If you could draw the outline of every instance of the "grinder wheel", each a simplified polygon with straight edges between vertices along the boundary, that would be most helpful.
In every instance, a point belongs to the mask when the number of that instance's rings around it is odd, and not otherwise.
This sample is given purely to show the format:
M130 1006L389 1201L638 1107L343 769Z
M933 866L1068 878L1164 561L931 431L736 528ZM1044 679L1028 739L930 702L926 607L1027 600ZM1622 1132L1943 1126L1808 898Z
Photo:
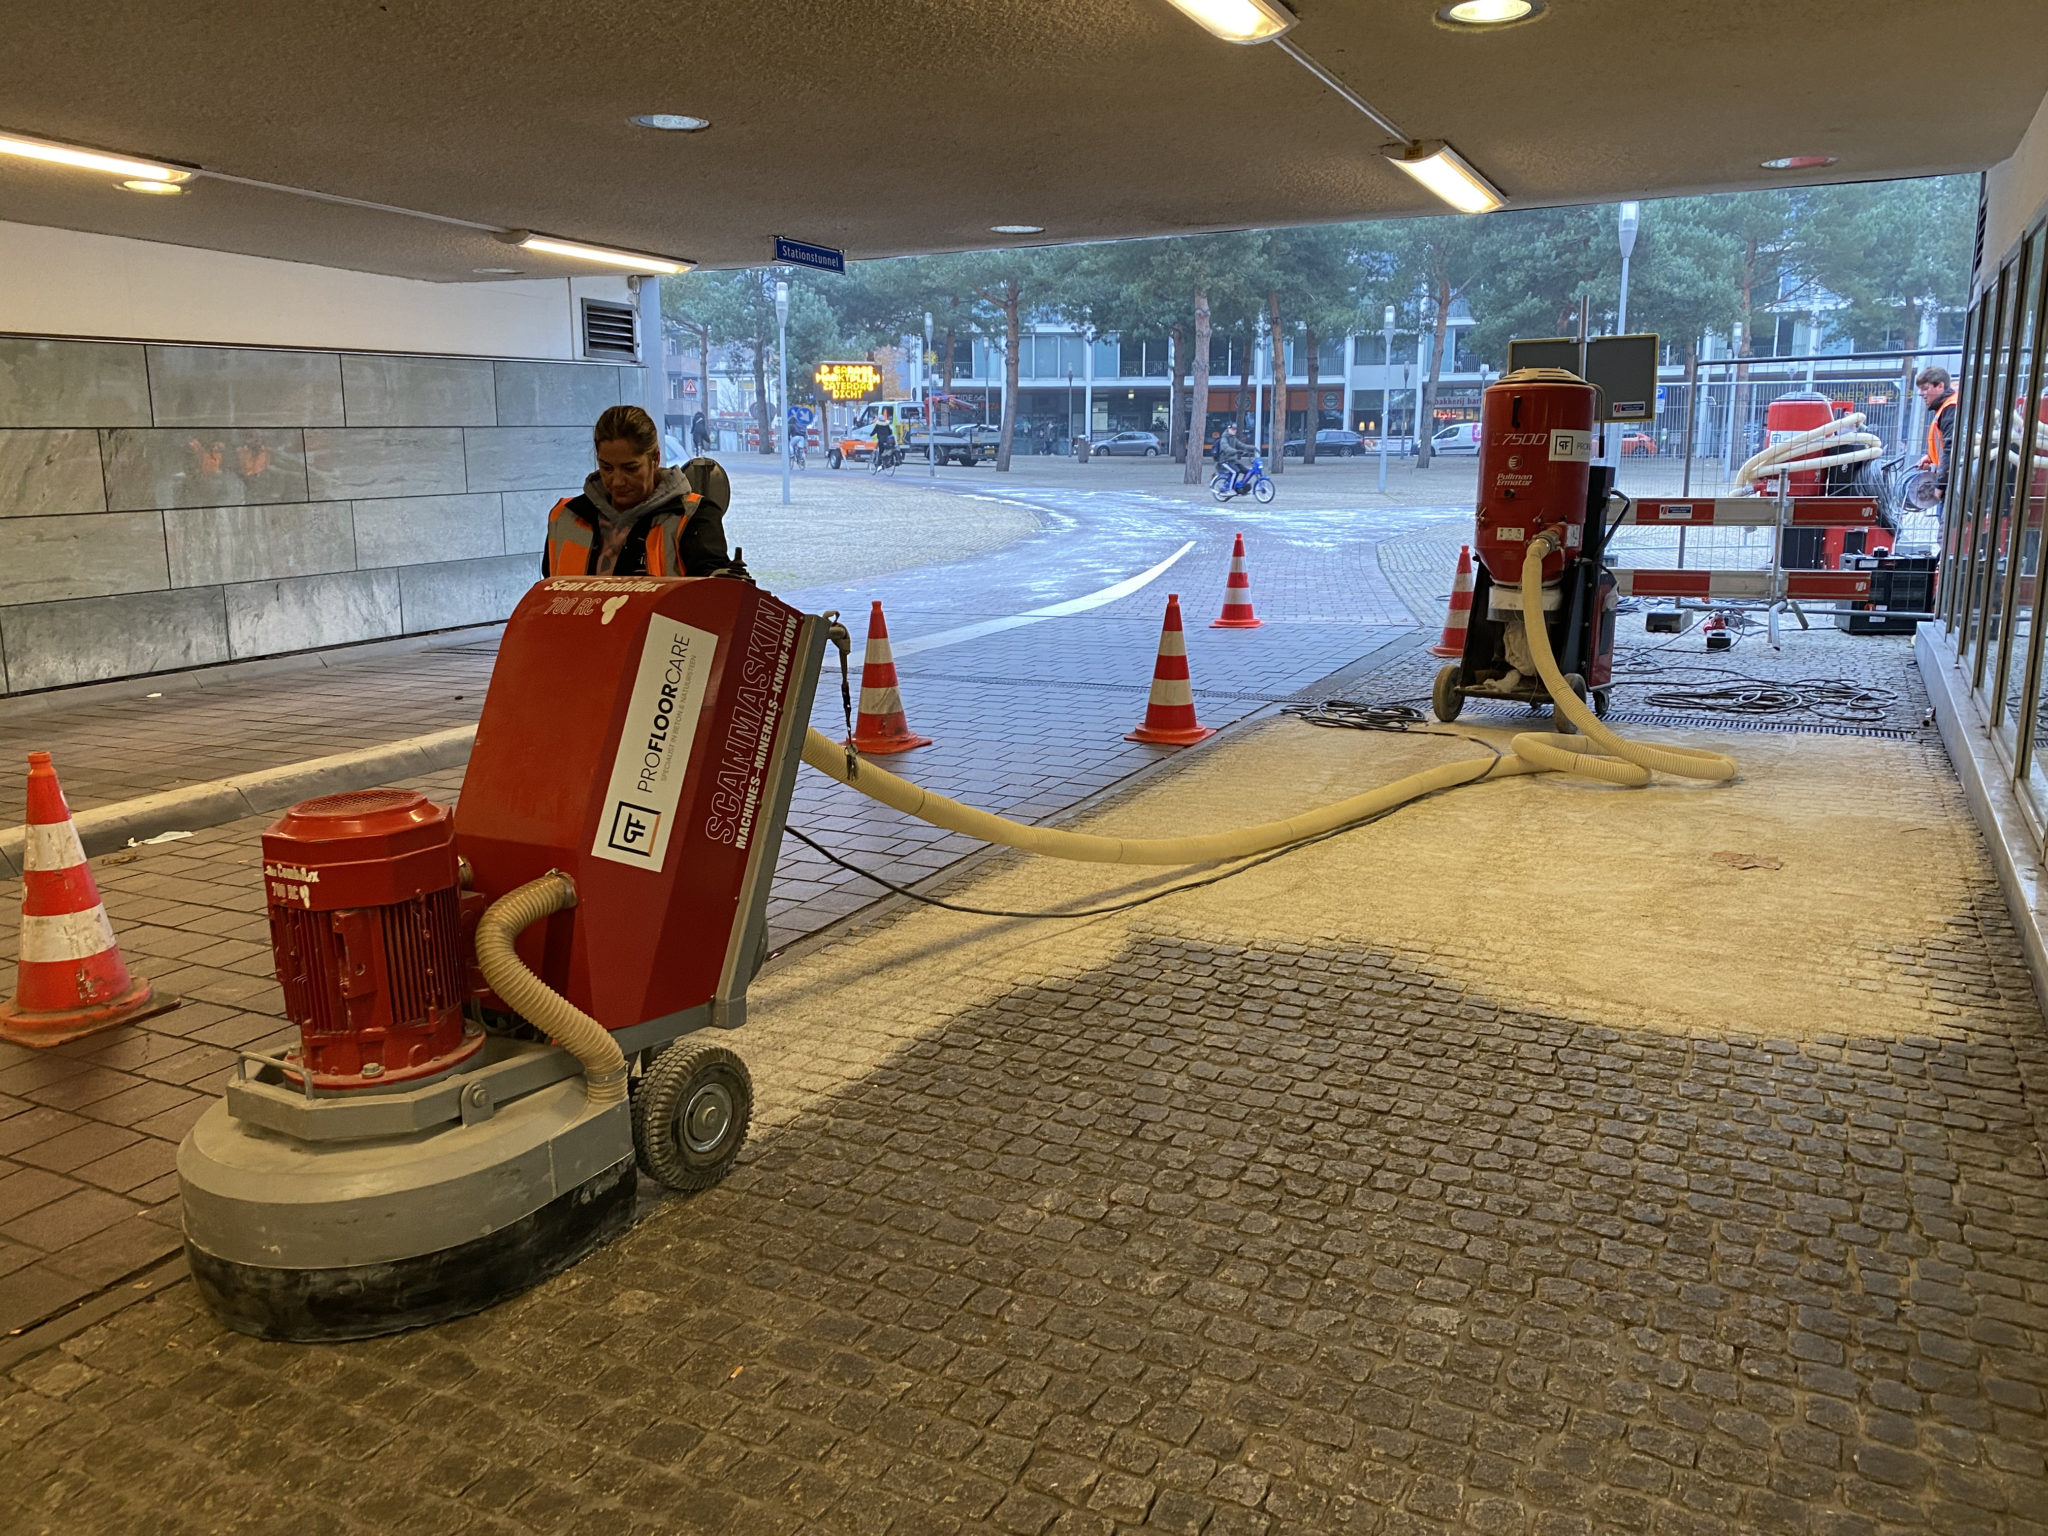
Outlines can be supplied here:
M714 1186L730 1171L745 1140L751 1115L752 1091L750 1075L740 1057L724 1047L680 1041L663 1050L633 1087L631 1114L636 1157L641 1168L671 1189L690 1193Z

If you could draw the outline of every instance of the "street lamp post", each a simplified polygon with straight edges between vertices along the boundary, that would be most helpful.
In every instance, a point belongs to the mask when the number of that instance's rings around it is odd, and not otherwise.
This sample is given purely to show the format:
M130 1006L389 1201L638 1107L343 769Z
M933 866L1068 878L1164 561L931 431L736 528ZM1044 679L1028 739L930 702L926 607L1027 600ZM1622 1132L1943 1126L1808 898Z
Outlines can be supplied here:
M1264 453L1263 430L1265 423L1265 391L1272 368L1272 353L1268 317L1262 312L1257 316L1255 350L1254 454Z
M1638 231L1640 204L1632 201L1619 204L1618 236L1621 260L1616 325L1616 334L1626 334L1630 268L1630 262ZM1619 446L1617 442L1614 461L1618 466L1620 457ZM1605 423L1601 428L1604 447Z
M1386 305L1383 316L1384 359L1381 395L1382 401L1380 416L1378 490L1383 493L1387 490L1388 444L1391 427L1391 349L1394 333L1396 313L1393 305Z
M786 505L791 502L791 474L789 442L786 324L789 300L789 284L779 279L775 286L775 308L778 326L778 403L782 418L781 442L781 502Z
M938 459L936 444L937 430L930 387L930 371L933 359L934 322L932 313L928 310L924 315L924 350L921 357L920 376L923 382L923 414L927 437L928 476L935 478Z

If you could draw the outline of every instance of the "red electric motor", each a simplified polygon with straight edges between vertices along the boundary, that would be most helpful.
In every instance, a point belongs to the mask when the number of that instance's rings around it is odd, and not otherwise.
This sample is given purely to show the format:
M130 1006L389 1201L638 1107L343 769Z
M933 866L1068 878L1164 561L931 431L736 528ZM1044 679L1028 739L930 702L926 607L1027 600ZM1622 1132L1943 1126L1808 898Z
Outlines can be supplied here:
M262 836L264 871L275 964L288 1015L301 1031L301 1048L288 1059L309 1072L315 1089L367 1089L431 1077L468 1060L483 1044L484 1034L464 1021L468 984L459 911L459 874L451 812L411 790L372 789L325 796L295 805Z
M1542 568L1546 584L1554 583L1582 547L1595 435L1595 389L1563 370L1531 369L1511 374L1485 391L1482 410L1476 539L1478 552L1494 583L1509 589L1517 588L1529 542L1544 528L1563 524L1565 547L1547 557Z

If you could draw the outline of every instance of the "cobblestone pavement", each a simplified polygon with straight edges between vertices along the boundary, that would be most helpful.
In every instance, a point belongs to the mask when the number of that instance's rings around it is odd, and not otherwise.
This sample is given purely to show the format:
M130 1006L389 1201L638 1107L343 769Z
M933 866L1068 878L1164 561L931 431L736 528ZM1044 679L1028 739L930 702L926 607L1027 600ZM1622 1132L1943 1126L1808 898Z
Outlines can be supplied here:
M762 977L744 1042L763 1096L753 1150L719 1190L657 1207L630 1236L529 1297L426 1334L309 1350L226 1335L177 1286L12 1369L0 1385L0 1501L24 1533L259 1532L1266 1532L2037 1536L2046 1529L2048 1041L1991 871L1936 746L1820 737L1776 748L1721 736L1749 767L1727 790L1628 794L1524 779L1469 792L1136 914L1069 926L1002 924L928 911L872 919ZM1751 887L1779 918L1814 906L1771 963L1828 1001L1780 1032L1785 997L1732 993L1730 1022L1654 1010L1655 986L1555 1007L1535 999L1552 938L1521 936L1483 889L1436 939L1398 893L1500 867L1505 887L1528 892L1544 851L1503 855L1563 814L1603 830L1547 878L1595 899L1582 948L1616 961L1641 947L1597 902L1604 880L1653 872L1731 823L1788 851L1785 887ZM1181 760L1174 772L1100 815L1135 832L1263 814L1338 777L1384 777L1446 749L1440 739L1313 732L1285 722ZM1909 871L1858 856L1810 817L1882 772L1890 840L1915 837ZM973 899L1041 907L1094 897L1122 875L1016 860L975 878ZM1732 935L1756 931L1748 902L1718 898ZM1870 957L1846 995L1834 975L1846 952Z

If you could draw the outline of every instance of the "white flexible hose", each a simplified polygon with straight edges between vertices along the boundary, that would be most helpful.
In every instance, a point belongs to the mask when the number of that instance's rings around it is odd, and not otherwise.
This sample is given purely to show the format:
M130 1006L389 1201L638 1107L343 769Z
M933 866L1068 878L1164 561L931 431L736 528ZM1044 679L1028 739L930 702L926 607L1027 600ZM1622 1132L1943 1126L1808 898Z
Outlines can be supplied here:
M1733 483L1739 486L1772 474L1808 472L1877 458L1883 451L1882 439L1863 429L1867 415L1857 412L1840 416L1823 425L1769 445L1745 462L1733 477ZM1801 457L1818 448L1825 456Z
M1221 832L1169 838L1131 839L1028 825L956 802L862 760L850 778L847 750L814 729L807 730L801 755L808 765L882 803L935 826L983 841L1056 858L1107 864L1182 865L1240 858L1278 849L1360 821L1431 793L1486 778L1550 771L1577 773L1632 787L1646 783L1652 770L1698 780L1722 781L1734 777L1739 768L1730 756L1682 748L1659 748L1631 742L1606 729L1576 695L1557 668L1543 623L1527 626L1530 649L1556 709L1586 733L1578 738L1526 732L1513 738L1514 753L1503 757L1463 759L1413 774L1373 790L1286 819ZM1547 533L1532 541L1521 572L1525 611L1541 616L1542 608L1542 560L1557 544L1557 535Z
M573 882L558 871L552 871L493 901L476 925L476 951L480 969L498 997L576 1058L582 1064L588 1102L594 1106L619 1102L627 1097L627 1064L611 1032L550 988L518 958L513 944L520 933L537 921L577 903Z

